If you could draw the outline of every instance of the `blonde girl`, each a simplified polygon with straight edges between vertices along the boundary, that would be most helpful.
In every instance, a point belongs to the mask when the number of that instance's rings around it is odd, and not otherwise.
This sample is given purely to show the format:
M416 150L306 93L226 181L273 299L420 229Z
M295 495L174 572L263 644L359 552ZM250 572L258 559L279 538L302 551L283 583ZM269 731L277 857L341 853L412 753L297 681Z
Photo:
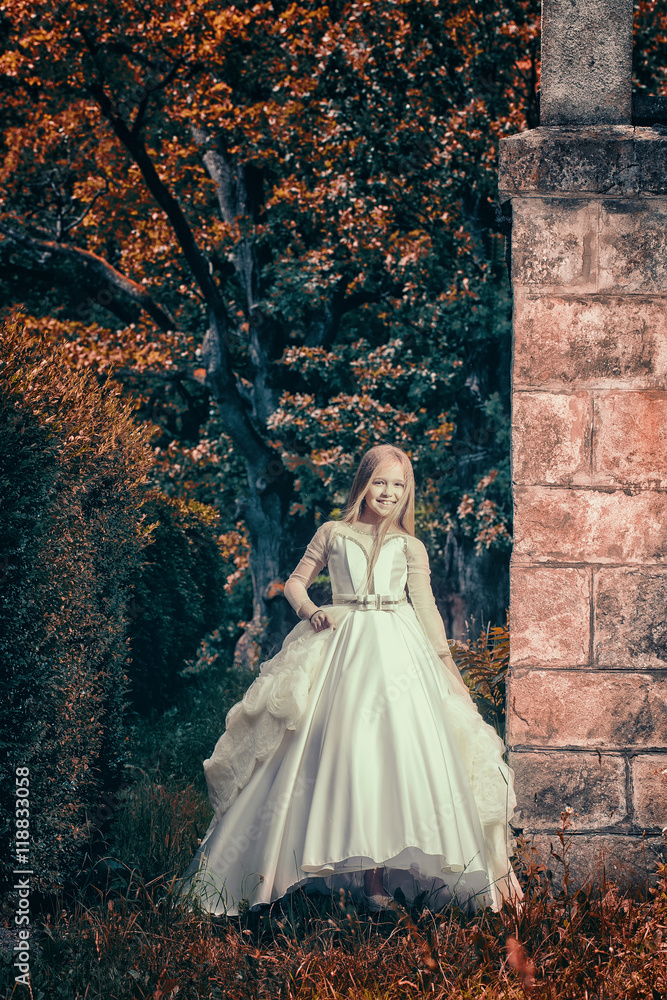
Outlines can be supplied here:
M383 444L366 451L359 464L342 518L321 524L283 590L299 620L276 656L262 664L258 676L227 715L225 731L204 765L214 817L181 885L212 912L236 915L243 906L256 910L297 890L329 894L343 887L355 903L372 911L419 898L435 912L455 900L459 906L499 908L504 897L522 894L509 860L513 844L509 823L516 803L512 772L503 759L504 743L481 718L453 661L444 627L431 590L428 554L414 532L415 483L411 462L402 449ZM308 587L327 565L333 594L331 603L320 607L309 598Z

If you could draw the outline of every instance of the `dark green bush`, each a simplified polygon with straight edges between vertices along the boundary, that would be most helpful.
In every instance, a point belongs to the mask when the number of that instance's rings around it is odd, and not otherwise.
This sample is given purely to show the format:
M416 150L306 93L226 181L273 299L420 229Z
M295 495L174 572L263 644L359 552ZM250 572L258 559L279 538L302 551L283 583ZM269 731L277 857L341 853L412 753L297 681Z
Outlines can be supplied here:
M131 696L134 707L143 713L155 708L162 708L178 694L182 681L181 673L185 660L194 656L202 636L220 624L225 608L224 586L226 577L225 567L217 546L214 529L218 514L212 508L196 502L170 498L158 492L151 492L141 505L151 540L129 610L133 619L131 630L132 661L129 668Z
M100 389L92 375L71 372L62 353L17 327L6 327L0 340L0 545L0 747L3 759L3 793L0 803L3 876L7 877L15 863L11 843L15 824L11 794L17 765L30 768L30 862L33 890L49 891L68 882L75 874L86 831L87 814L102 793L117 784L125 752L123 717L126 688L128 588L140 569L146 533L139 512L151 459L144 432L135 425L130 409L121 403L117 387Z
M74 879L88 834L87 821L103 794L117 788L129 746L125 717L128 694L135 709L161 709L179 693L186 659L194 657L204 634L220 625L225 609L234 616L238 600L224 595L226 568L216 542L217 512L202 504L171 498L148 488L147 475L152 459L145 431L136 427L130 407L121 403L118 386L101 389L92 375L72 371L64 354L17 327L4 328L0 346L0 750L4 764L0 827L3 845L9 847L14 833L11 790L16 766L30 768L30 858L34 889L49 891ZM11 849L2 851L0 875L8 878L15 860Z
M170 776L157 782L150 777L146 777L120 792L118 809L111 824L109 851L97 863L98 873L114 879L118 891L125 891L133 873L140 876L144 883L164 877L168 880L183 873L197 848L202 831L206 829L213 814L207 798L190 783Z

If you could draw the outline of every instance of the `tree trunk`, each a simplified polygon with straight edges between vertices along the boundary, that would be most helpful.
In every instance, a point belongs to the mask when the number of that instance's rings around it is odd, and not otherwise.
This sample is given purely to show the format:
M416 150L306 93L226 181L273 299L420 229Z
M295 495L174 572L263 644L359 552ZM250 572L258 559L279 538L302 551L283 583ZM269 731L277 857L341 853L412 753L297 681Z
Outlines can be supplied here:
M264 464L246 461L248 476L248 496L244 511L250 537L250 566L253 588L253 616L248 628L237 644L235 651L235 665L257 670L261 662L271 656L280 649L284 637L294 623L291 609L283 597L285 534L292 491L292 478L277 457L272 457Z
M450 530L447 536L443 563L434 567L434 591L444 622L448 637L454 640L463 641L476 638L487 624L504 626L509 602L509 552L484 551L480 555L475 554L473 541Z

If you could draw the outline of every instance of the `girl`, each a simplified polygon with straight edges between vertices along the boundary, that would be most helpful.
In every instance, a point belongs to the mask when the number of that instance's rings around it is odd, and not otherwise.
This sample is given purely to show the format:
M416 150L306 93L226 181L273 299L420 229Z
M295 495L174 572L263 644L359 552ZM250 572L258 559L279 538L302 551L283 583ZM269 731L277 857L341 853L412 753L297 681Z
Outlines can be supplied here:
M409 903L422 892L432 911L454 901L470 909L485 904L498 909L503 896L522 895L508 859L511 848L508 823L516 805L512 772L503 759L504 743L479 715L455 665L429 583L430 573L426 548L414 535L414 476L408 456L398 448L384 444L370 449L361 460L342 520L321 525L285 586L285 595L301 621L287 637L279 653L265 663L244 696L226 715L226 730L204 765L214 817L181 884L181 891L193 891L213 914L237 915L242 898L252 911L301 887L308 893L343 888L373 911L387 906L400 886ZM307 588L327 564L333 592L332 604L320 608L308 598Z

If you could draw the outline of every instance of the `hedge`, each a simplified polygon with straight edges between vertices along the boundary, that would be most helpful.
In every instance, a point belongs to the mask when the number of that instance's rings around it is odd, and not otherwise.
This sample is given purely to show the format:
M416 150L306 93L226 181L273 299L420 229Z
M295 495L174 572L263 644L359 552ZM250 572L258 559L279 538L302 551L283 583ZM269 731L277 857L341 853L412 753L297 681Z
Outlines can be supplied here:
M12 797L15 767L30 768L30 863L33 890L48 892L74 878L85 841L87 812L97 804L101 792L118 783L125 750L123 720L127 682L125 667L128 658L127 611L128 588L141 566L146 537L139 511L151 458L144 431L136 426L129 407L121 402L118 387L100 388L92 375L70 371L63 353L16 326L4 328L0 342L0 633L0 749L4 761L0 819L4 846L1 861L3 878L9 878L15 862L13 851L14 817Z
M143 501L142 510L151 539L140 574L134 586L130 612L132 617L131 636L132 661L129 667L130 697L133 707L142 714L163 709L178 696L183 683L182 671L185 661L193 657L204 634L216 628L221 622L225 607L224 586L227 574L217 543L214 528L219 517L214 509L195 501L183 501L152 490Z

